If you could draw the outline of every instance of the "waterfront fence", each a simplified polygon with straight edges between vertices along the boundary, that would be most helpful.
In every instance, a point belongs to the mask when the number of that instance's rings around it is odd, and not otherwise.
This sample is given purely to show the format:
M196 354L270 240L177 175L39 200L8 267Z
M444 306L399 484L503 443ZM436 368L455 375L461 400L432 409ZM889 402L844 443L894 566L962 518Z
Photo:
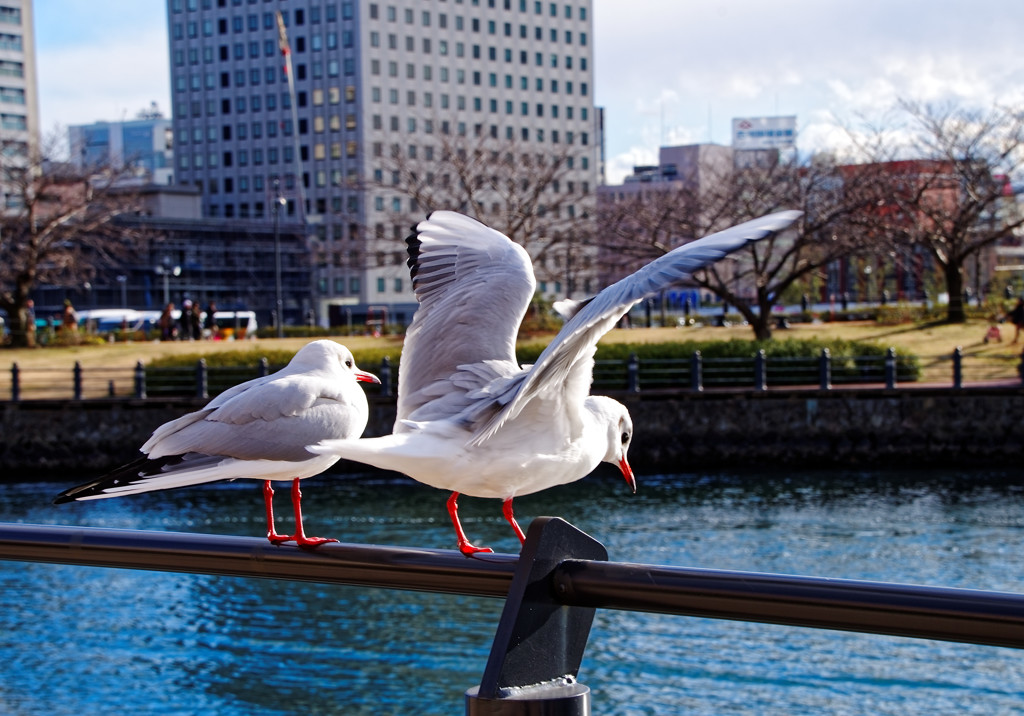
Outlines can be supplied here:
M899 355L891 348L881 356L834 356L826 348L816 357L767 357L763 350L749 358L706 358L696 351L689 358L640 360L635 354L624 360L596 361L594 372L594 390L681 390L748 389L758 391L778 387L805 387L823 390L880 385L890 389L920 385L960 388L981 385L1024 383L1024 355L965 355L960 346L950 353L917 359L929 376L944 375L945 379L920 381L914 359ZM7 396L10 401L66 399L83 400L106 398L138 399L176 397L208 398L244 381L263 376L282 366L270 366L264 357L256 367L210 367L201 359L192 367L146 367L140 362L132 369L93 367L85 369L78 361L72 369L22 368L15 362L10 369ZM392 366L386 357L377 371L383 384L367 388L387 397L393 393Z

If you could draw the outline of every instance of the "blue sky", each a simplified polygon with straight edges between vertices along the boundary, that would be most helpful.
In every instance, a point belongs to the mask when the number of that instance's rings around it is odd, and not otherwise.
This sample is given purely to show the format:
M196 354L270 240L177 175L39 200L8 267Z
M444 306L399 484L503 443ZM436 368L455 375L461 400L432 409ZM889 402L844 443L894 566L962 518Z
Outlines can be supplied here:
M44 135L72 124L129 118L155 100L169 115L169 73L165 5L162 0L34 0L37 60L39 65L40 108Z
M828 148L845 142L840 125L876 121L900 98L937 103L952 101L985 108L995 102L1024 104L1024 1L992 0L982 4L953 0L594 0L596 101L606 108L606 142L610 179L615 184L633 165L655 162L658 146L709 141L728 144L732 117L797 114L801 149ZM44 133L73 124L129 118L154 101L169 114L169 87L164 0L35 0L41 107Z

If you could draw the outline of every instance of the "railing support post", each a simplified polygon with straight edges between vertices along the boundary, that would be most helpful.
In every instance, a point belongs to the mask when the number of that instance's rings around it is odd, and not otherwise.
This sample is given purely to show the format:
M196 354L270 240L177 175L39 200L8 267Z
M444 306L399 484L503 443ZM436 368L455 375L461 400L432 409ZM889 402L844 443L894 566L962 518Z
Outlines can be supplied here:
M83 370L80 362L76 361L73 368L73 400L83 400Z
M832 386L831 377L832 377L831 364L831 356L828 348L822 348L819 360L819 385L821 390L826 391L831 390Z
M20 370L17 363L12 363L11 370L11 399L14 403L20 401Z
M766 354L764 349L759 349L754 359L754 389L758 391L765 391L767 386L766 383Z
M145 369L142 362L138 361L136 364L134 374L134 382L135 398L141 400L147 398L146 378Z
M896 388L896 356L895 349L891 347L886 351L885 362L885 387L890 390Z
M258 363L258 377L266 377L269 373L269 360L265 357L261 357Z
M209 398L208 385L208 371L205 359L200 358L197 362L196 371L196 397L203 399Z
M953 386L955 389L959 389L963 387L962 367L963 355L963 351L961 346L957 346L954 351L952 356L953 364Z
M534 714L549 716L588 716L590 712L590 689L576 681L596 609L588 607L569 607L558 602L552 576L559 565L568 558L607 561L609 555L603 545L558 517L538 517L530 525L480 685L466 691L466 716L526 716Z
M632 352L627 361L627 390L632 393L636 393L640 392L639 370L639 359L636 353Z
M392 396L392 391L391 382L392 382L390 356L384 356L381 361L379 372L380 386L381 384L380 393L383 396Z
M1021 360L1018 366L1018 372L1021 378L1022 385L1024 382L1024 351L1022 351L1021 356Z
M695 350L691 356L690 371L690 383L691 389L695 392L702 392L704 388L703 383L703 363L702 356L699 350Z

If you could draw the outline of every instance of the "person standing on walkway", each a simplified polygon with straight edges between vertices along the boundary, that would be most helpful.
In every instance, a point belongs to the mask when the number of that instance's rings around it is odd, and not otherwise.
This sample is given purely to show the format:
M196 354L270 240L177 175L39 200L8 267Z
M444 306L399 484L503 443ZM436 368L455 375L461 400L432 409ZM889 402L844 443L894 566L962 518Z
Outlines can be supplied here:
M217 310L215 303L211 301L207 307L204 325L204 337L210 340L219 340L219 328L217 324L215 314Z
M160 341L167 341L174 340L175 336L175 321L173 316L174 304L170 302L166 304L159 319Z
M189 313L189 338L192 340L200 340L202 337L202 320L200 303L197 301L192 304Z
M78 344L78 315L69 299L65 299L64 306L61 317L61 326L62 342Z
M179 320L179 326L177 338L183 341L191 339L191 313L192 301L186 297L182 302Z

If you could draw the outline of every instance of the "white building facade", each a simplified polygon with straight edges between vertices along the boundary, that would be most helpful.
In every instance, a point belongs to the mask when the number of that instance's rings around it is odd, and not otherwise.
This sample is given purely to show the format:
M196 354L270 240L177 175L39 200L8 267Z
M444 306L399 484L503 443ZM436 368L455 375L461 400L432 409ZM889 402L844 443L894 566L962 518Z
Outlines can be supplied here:
M31 162L33 154L39 150L39 116L32 4L32 0L0 0L0 160L6 166L23 166ZM4 190L4 207L14 209L20 206L21 199L18 193Z

